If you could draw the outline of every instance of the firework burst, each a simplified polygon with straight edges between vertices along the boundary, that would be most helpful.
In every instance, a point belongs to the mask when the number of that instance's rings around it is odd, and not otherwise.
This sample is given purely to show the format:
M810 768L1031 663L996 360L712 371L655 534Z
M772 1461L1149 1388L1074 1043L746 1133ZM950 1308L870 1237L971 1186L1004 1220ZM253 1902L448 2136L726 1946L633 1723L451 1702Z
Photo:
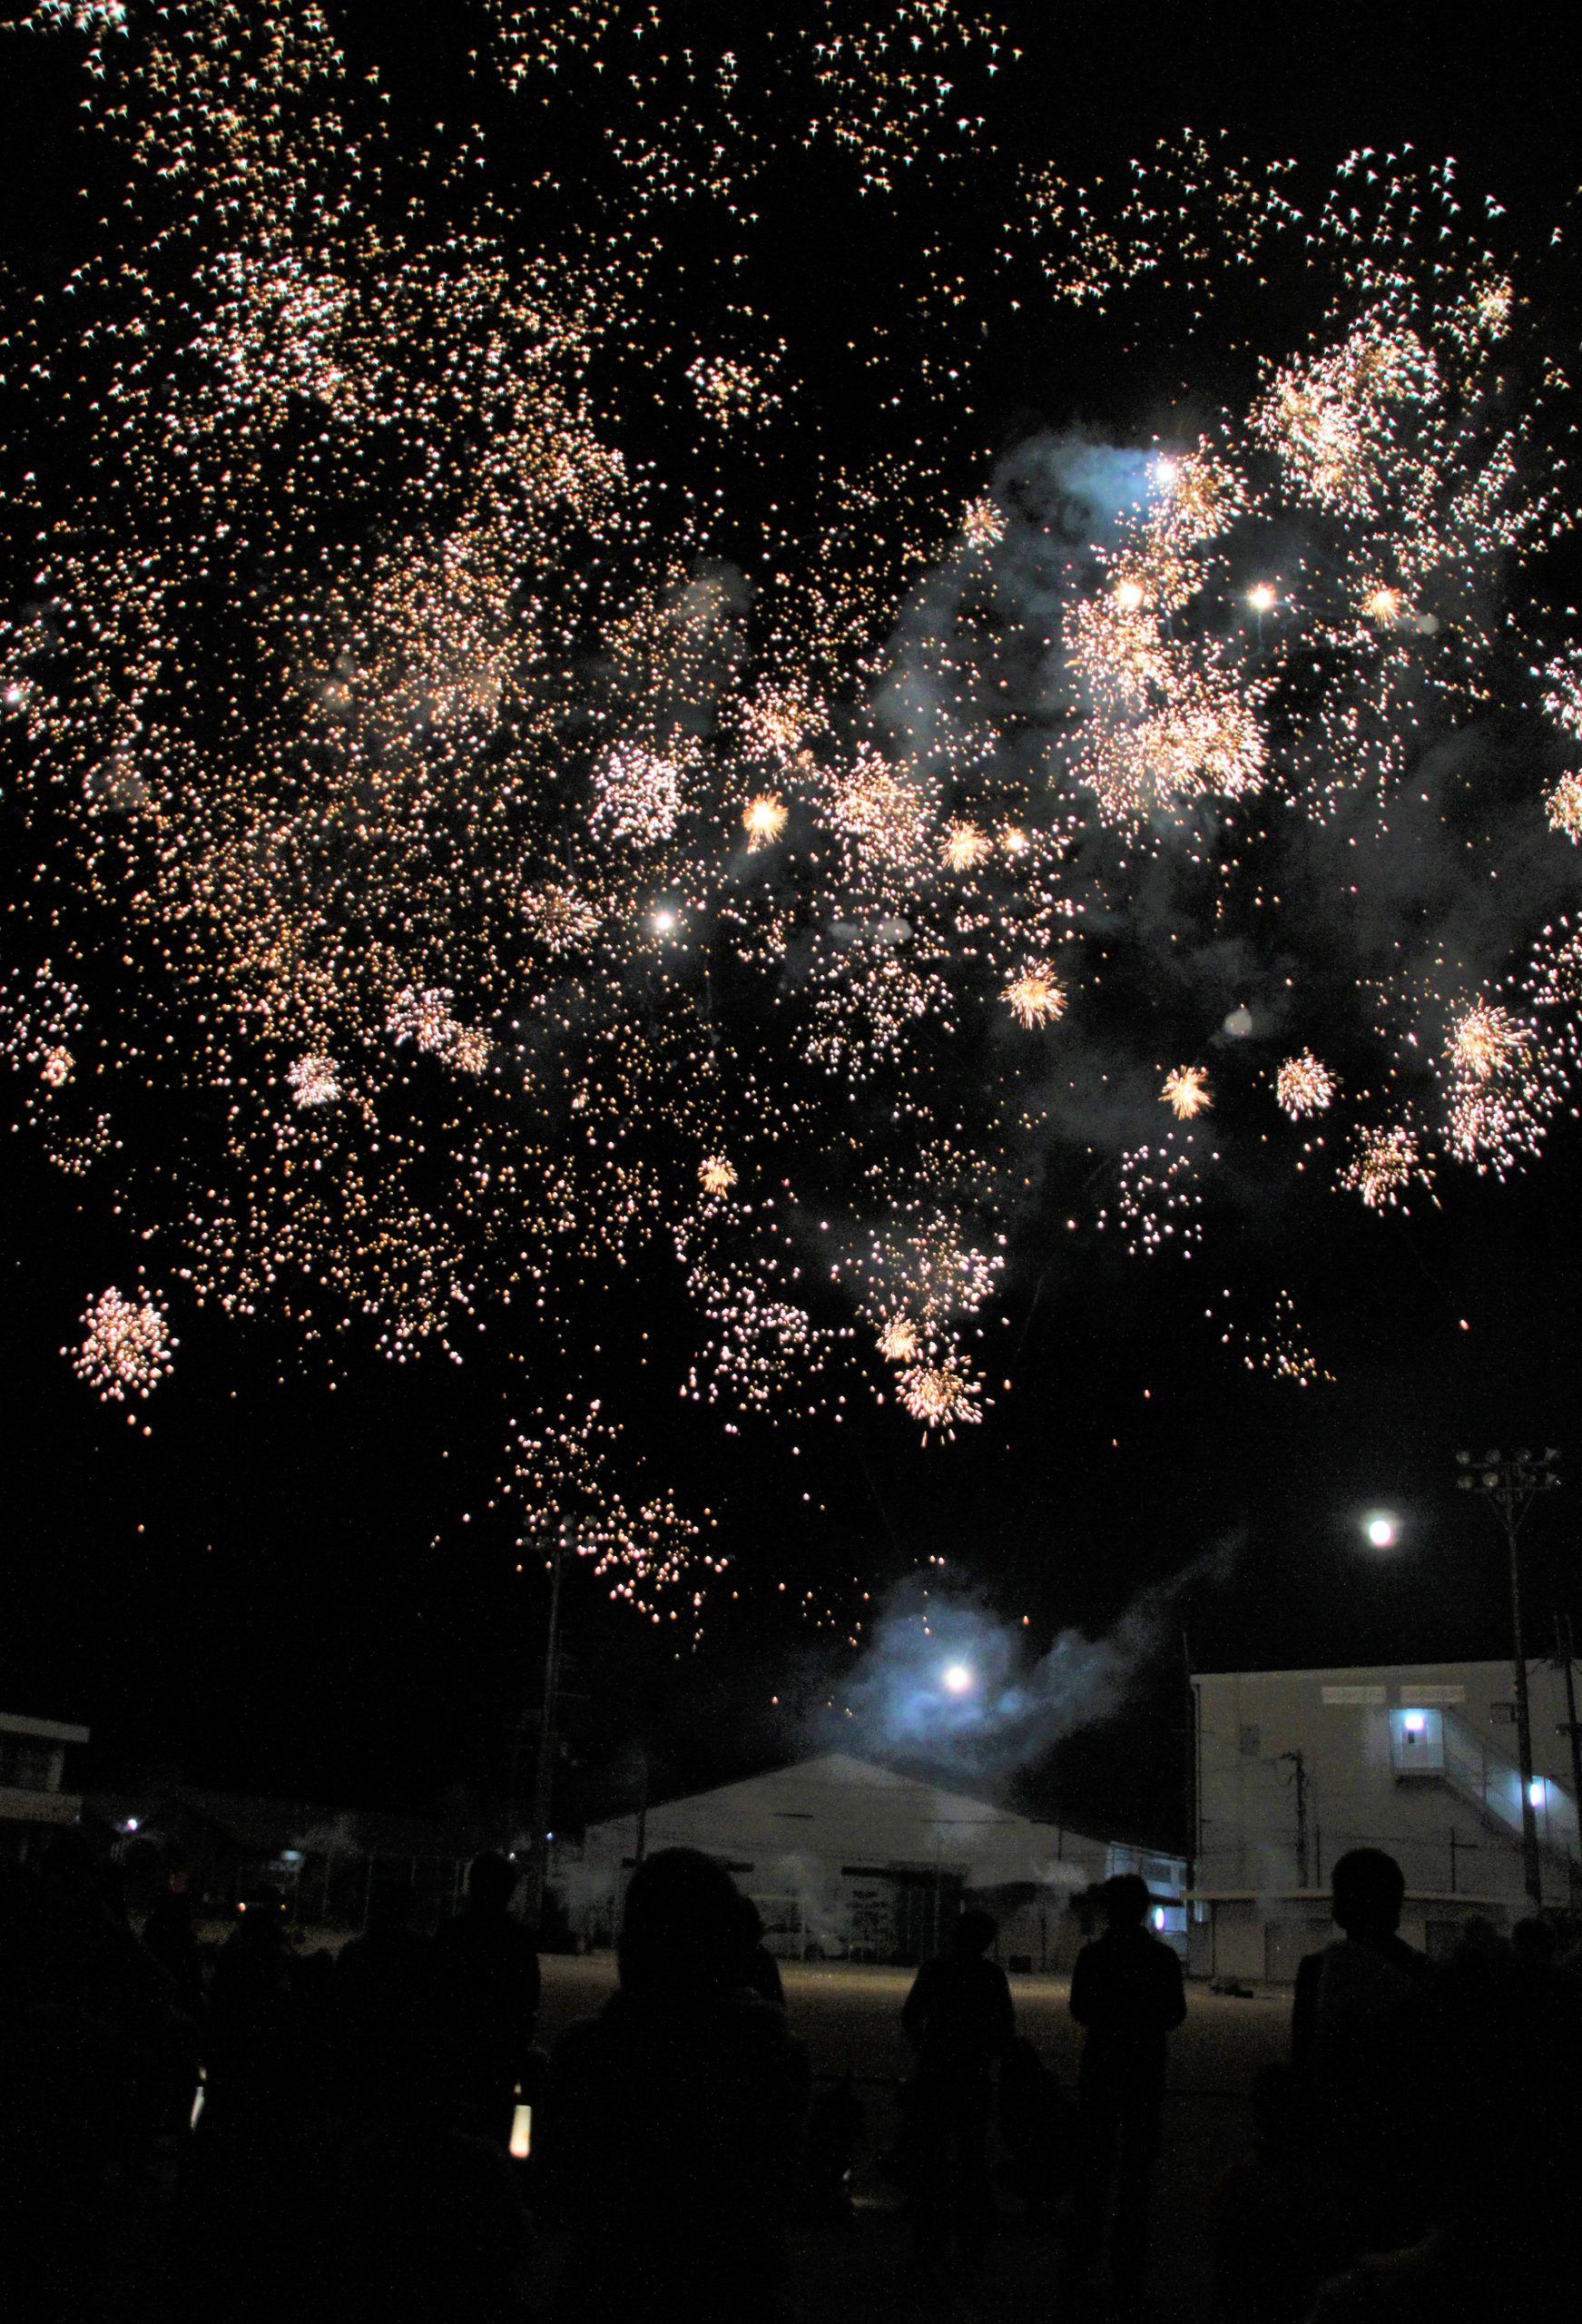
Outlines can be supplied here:
M1159 1093L1160 1102L1167 1104L1180 1120L1192 1119L1208 1109L1213 1102L1206 1072L1194 1065L1172 1068L1166 1075Z

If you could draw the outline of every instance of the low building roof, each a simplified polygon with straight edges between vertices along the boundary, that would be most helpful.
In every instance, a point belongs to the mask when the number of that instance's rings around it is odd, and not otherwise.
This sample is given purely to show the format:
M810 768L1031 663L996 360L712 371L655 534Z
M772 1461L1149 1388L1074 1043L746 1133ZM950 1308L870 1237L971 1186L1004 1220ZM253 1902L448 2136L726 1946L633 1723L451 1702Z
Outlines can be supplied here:
M45 1719L16 1713L0 1712L0 1733L61 1744L86 1744L90 1739L90 1728L85 1725Z

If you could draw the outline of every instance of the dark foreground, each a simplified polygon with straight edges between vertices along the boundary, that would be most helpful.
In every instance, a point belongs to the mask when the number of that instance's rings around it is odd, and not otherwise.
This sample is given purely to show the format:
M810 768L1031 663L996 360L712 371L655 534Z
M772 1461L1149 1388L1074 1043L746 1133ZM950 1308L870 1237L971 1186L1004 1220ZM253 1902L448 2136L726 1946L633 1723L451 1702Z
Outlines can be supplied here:
M993 2324L1046 2324L1053 2308L1074 2319L1110 2313L1104 2291L1082 2292L1064 2278L1056 2242L1025 2231L1015 2201L1005 2202L1002 2227L980 2269L949 2273L914 2267L896 2191L874 2167L895 2132L895 2091L909 2064L899 2017L913 1973L903 1969L787 1965L783 1971L789 2024L809 2048L816 2082L852 2072L869 2116L850 2224L798 2228L793 2236L796 2296L805 2324L889 2324L889 2319L944 2316L993 2319ZM1247 2091L1257 2068L1286 2054L1290 1996L1276 1992L1242 2002L1192 1990L1186 2024L1172 2039L1170 2087L1155 2193L1146 2312L1153 2318L1196 2319L1208 2313L1208 2225L1212 2191L1225 2169L1245 2152L1251 2136ZM1067 2012L1067 1981L1048 1977L1013 1978L1018 2024L1068 2088L1074 2087L1080 2036ZM615 1986L613 1960L545 1959L540 2027L546 2043L575 2019L595 2011ZM559 2260L558 2238L542 2237L538 2252L545 2308Z

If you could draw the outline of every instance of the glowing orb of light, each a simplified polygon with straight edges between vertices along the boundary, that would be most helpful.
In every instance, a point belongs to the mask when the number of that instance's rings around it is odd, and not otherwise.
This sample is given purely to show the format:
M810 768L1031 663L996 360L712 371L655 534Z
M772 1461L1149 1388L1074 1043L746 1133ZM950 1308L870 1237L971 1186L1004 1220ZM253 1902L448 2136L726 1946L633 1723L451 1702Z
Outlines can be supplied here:
M942 1674L942 1683L948 1693L959 1697L969 1691L973 1684L973 1675L969 1668L957 1661L947 1666Z
M664 935L673 932L676 926L676 914L669 909L659 909L652 914L652 925L656 934Z
M1114 593L1115 604L1124 611L1135 611L1144 604L1145 592L1141 585L1135 579L1124 578L1116 586Z
M1261 614L1273 609L1278 602L1277 594L1273 587L1267 584L1258 584L1247 592L1247 601L1253 610Z
M1365 1523L1366 1537L1373 1547L1382 1549L1393 1546L1398 1539L1399 1528L1397 1521L1388 1513L1379 1512L1369 1517Z

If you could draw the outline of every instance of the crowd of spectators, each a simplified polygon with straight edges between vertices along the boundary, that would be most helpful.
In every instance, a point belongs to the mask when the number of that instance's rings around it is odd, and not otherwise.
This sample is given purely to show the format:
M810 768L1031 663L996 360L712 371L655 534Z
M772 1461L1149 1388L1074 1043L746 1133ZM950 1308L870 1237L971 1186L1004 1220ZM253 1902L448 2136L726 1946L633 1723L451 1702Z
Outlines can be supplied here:
M109 1865L67 1830L28 1866L0 1866L0 2286L18 2324L243 2324L288 2315L307 2324L607 2324L684 2312L693 2324L772 2324L798 2314L787 2223L849 2224L851 2167L867 2114L849 2073L817 2095L752 1908L717 1862L679 1848L649 1858L630 1884L616 1989L600 2013L538 2049L539 1962L511 1903L516 1866L492 1854L474 1864L466 1908L431 1937L409 1926L401 1891L378 1897L368 1930L339 1950L298 1951L277 1895L249 1896L212 1958L200 1945L178 1878L134 1931ZM1334 1867L1335 1942L1301 1965L1288 2057L1262 2070L1252 2091L1253 2145L1214 2193L1212 2315L1222 2324L1321 2324L1557 2313L1574 2273L1582 1986L1547 1922L1527 1922L1508 1940L1474 1923L1453 1957L1433 1967L1400 1939L1400 1875L1390 1858L1361 1850ZM907 1996L900 2027L915 2056L886 2166L901 2191L919 2284L974 2277L994 2234L1017 2222L1070 2313L1141 2312L1148 2295L1148 2217L1166 2085L1167 2039L1187 2008L1176 1955L1147 1930L1145 1885L1123 1876L1101 1892L1105 1927L1078 1955L1069 2001L1084 2045L1074 2097L1017 2027L989 1915L968 1910ZM534 2226L548 2222L559 2266L535 2261Z

